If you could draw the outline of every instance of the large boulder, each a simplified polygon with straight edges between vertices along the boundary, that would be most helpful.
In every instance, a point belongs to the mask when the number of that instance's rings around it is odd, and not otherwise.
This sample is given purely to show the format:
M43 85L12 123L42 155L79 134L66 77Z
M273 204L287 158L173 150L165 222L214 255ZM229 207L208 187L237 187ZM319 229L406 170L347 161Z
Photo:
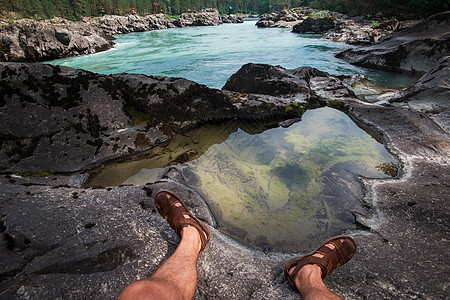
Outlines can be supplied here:
M229 78L222 89L232 91L243 93L258 94L262 94L281 97L290 97L294 100L308 101L309 104L321 105L325 104L327 100L334 100L353 99L357 97L338 79L326 73L310 67L302 67L295 69L285 69L279 66L274 66L262 64L246 64L236 73Z
M110 77L68 68L37 64L4 63L0 65L0 116L2 125L0 134L3 138L1 143L0 166L2 170L22 172L72 172L94 167L110 159L128 155L136 151L143 151L169 138L157 129L146 130L141 126L135 127L132 118L136 117L132 105L123 100L137 92L128 88L125 94L113 84L119 84Z
M429 17L413 26L399 31L389 37L384 39L380 39L380 42L363 48L349 49L338 54L336 56L356 65L372 68L400 72L406 72L423 74L442 57L450 54L450 32L448 29L450 26L450 11Z
M297 24L293 27L292 32L304 34L322 34L332 29L335 29L336 25L335 20L332 18L325 17L317 18L308 17L307 19L302 22Z
M275 23L276 22L270 19L260 19L260 21L259 19L255 25L260 28L268 28L274 25Z
M177 27L200 26L215 26L223 23L219 13L216 9L211 9L197 13L184 13L177 19L172 23Z

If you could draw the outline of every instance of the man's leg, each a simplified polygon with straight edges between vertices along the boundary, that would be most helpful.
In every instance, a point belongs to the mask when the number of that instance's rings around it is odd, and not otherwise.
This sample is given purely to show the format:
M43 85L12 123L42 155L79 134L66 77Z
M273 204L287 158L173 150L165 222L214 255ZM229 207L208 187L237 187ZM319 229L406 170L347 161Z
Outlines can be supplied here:
M195 292L197 280L197 269L196 267L198 255L201 247L199 232L196 228L190 226L182 229L182 238L180 243L173 255L163 263L153 275L148 279L139 281L132 284L127 287L118 298L119 300L132 299L192 299Z
M322 279L322 270L318 265L310 264L302 267L295 278L295 285L301 294L303 300L311 300L315 299L322 300L328 299L333 300L341 299L342 298L333 293L327 288ZM321 259L324 256L321 254L316 254L318 253L312 255ZM333 244L327 244L325 245L331 249L335 249ZM290 273L291 275L295 268L291 268Z
M307 300L317 299L322 300L336 300L341 298L330 291L324 284L323 279L327 275L333 270L348 262L354 254L356 250L356 245L350 237L344 236L340 236L328 240L312 252L307 255L289 261L286 265L286 269L288 280L292 287L298 289L302 296L302 299Z
M172 256L167 259L150 278L133 283L126 288L119 297L119 300L132 299L192 299L195 293L197 280L197 260L199 252L203 251L209 241L210 235L208 228L188 211L183 201L177 195L170 191L162 190L155 195L155 205L163 218L167 221L181 239L180 243Z

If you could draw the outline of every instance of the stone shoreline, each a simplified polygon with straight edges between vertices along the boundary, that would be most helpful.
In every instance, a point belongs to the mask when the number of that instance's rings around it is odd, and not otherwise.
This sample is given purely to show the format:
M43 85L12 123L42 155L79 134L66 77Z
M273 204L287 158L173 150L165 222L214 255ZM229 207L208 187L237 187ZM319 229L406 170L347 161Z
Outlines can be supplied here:
M28 19L17 20L10 24L2 24L0 35L0 61L19 62L39 62L108 50L113 46L114 35L135 32L139 32L172 28L194 26L214 26L226 23L242 23L243 19L234 15L220 16L217 10L210 9L202 12L194 13L183 13L177 19L168 18L163 14L153 14L144 16L132 15L123 16L107 15L100 17L86 17L79 23L56 17L50 20L39 21Z
M364 45L371 44L385 37L402 28L411 26L412 21L401 22L391 19L387 19L382 17L375 17L372 19L368 19L361 17L353 17L351 18L344 14L326 10L321 10L304 7L298 7L262 15L256 26L264 28L292 28L293 32L305 34L323 34L324 37L337 42L343 42L355 45Z

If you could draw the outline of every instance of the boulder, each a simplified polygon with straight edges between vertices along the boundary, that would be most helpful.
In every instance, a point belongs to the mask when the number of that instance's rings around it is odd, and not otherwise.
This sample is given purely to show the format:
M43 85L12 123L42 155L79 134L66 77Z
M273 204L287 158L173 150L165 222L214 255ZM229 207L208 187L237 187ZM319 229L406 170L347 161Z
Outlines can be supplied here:
M222 22L225 23L243 23L244 21L242 17L234 15L235 14L229 14L231 15L226 15L221 17Z
M55 28L55 36L59 42L60 41L63 45L67 46L70 44L71 36L68 30L67 29Z
M262 28L267 28L271 27L276 23L272 20L263 19L258 21L257 20L256 26Z
M334 100L353 99L357 97L338 79L326 73L310 67L302 67L295 69L285 69L279 66L275 66L260 64L246 64L236 73L229 78L222 89L241 93L260 94L282 97L292 97L292 99L306 101L311 104L319 106L325 104L327 100Z
M334 19L326 17L320 18L316 18L308 17L307 19L302 22L297 24L293 27L292 32L306 34L322 34L336 27L336 24Z
M216 26L223 23L219 13L216 9L210 9L205 11L197 13L185 13L181 14L179 18L173 21L173 24L178 27L201 26Z
M450 26L450 12L446 12L429 17L422 21L411 27L399 31L375 44L365 47L345 50L335 56L353 64L365 67L400 72L405 72L421 74L427 72L430 67L438 62L442 57L450 54L450 33L448 29Z
M376 22L371 20L363 20L356 18L350 19L338 19L336 23L336 28L328 31L324 34L324 37L337 42L343 42L354 45L367 45L372 44L396 31L400 28L400 24L398 21L390 20ZM377 22L380 26L374 26Z

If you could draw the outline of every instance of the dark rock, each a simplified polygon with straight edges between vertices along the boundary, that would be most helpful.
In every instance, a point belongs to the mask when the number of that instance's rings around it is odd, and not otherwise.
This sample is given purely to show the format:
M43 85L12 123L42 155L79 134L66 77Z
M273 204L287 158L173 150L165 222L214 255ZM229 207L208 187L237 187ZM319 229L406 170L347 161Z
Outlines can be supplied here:
M328 100L338 100L342 98L353 98L356 96L343 85L341 81L329 75L329 74L310 67L302 67L291 70L273 66L261 64L246 64L236 73L228 79L223 89L243 93L262 94L274 96L294 96L293 99L311 102L315 101L324 103Z
M435 113L439 113L450 108L450 60L450 56L445 56L440 60L414 84L400 94L399 103L405 103L412 109L427 113L433 112Z
M70 43L71 38L68 30L66 29L62 29L56 28L55 31L55 37L56 37L58 41L60 41L63 45L68 46Z
M129 155L129 149L136 151L143 151L168 138L161 132L156 129L146 130L143 126L134 127L125 109L126 105L120 93L112 88L110 77L68 68L37 64L2 63L0 67L1 115L2 128L0 134L2 138L0 160L4 170L23 172L29 171L34 172L48 171L53 172L72 172L92 167L113 158ZM136 136L145 136L147 144L135 144Z
M450 12L444 12L430 17L409 28L404 29L395 33L390 37L380 40L380 42L367 47L354 49L349 49L335 56L344 59L353 64L370 68L380 69L399 72L407 72L420 74L424 73L442 57L450 54L450 50L449 46L450 36L449 28Z
M51 20L47 20L39 22L34 20L24 19L18 20L2 29L1 35L0 58L1 61L26 61L33 62L49 60L69 56L92 53L96 52L96 49L109 49L112 45L112 37L107 37L94 26L90 24L71 22L56 18Z
M285 10L281 10L274 19L276 21L294 22L300 19L300 17L295 11L284 9Z
M272 26L276 23L272 20L259 20L256 24L257 27L263 28L267 28Z
M292 31L296 33L309 34L322 34L328 31L328 30L335 29L336 24L335 23L334 19L325 17L323 18L312 18L310 17L308 18L302 22L297 24L293 27Z

